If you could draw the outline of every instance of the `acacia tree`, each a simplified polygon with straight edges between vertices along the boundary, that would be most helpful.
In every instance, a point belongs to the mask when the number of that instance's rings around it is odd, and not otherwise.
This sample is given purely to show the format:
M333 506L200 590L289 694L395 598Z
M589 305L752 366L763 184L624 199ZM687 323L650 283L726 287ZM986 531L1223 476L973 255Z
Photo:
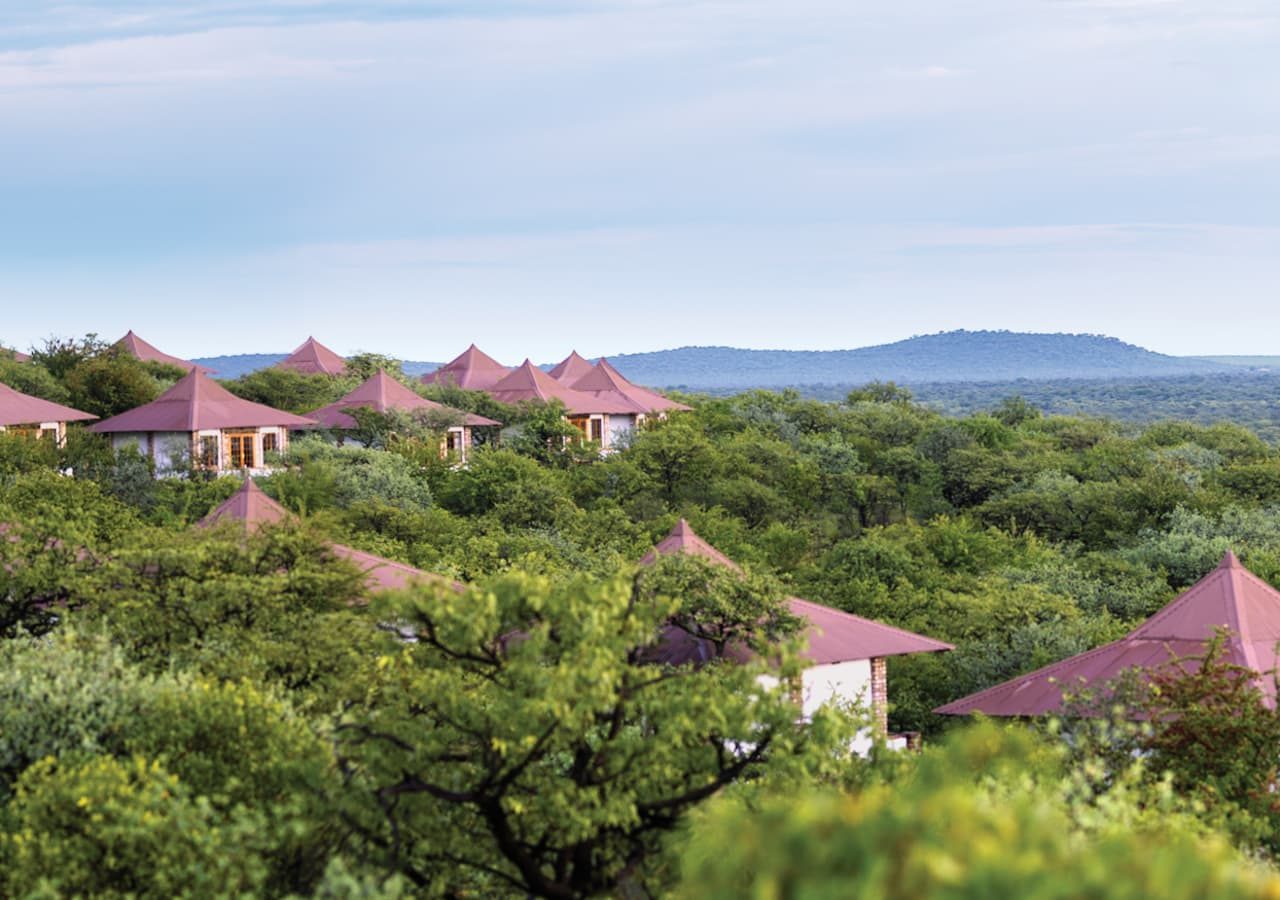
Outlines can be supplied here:
M832 712L803 727L786 693L769 689L758 680L764 663L663 667L641 663L680 604L659 596L643 596L625 576L595 583L580 579L555 584L545 579L515 573L463 594L422 588L400 598L383 613L417 634L417 642L400 656L383 658L366 703L348 709L336 731L351 791L347 817L386 863L421 884L447 890L520 893L549 898L575 898L610 892L624 886L653 888L661 885L660 844L689 810L736 782L794 764L834 758L849 734L843 715ZM795 660L783 653L781 674L794 672Z

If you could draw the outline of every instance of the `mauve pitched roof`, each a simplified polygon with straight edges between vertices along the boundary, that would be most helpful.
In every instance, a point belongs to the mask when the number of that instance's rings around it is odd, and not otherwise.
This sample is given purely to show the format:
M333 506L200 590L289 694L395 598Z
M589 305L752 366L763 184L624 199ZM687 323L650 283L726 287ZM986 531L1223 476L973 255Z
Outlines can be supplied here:
M592 364L574 350L570 355L549 370L548 374L556 380L570 386L581 377L591 371Z
M610 397L629 404L638 412L644 413L674 411L688 411L692 408L634 384L627 379L603 357L586 374L571 384L574 390L590 393L598 397Z
M156 362L175 366L187 370L196 370L206 374L212 374L212 370L189 361L164 353L129 330L126 335L116 342L114 346L119 348L130 355L144 362Z
M1228 552L1218 567L1130 633L1119 640L1009 680L938 708L937 713L952 715L980 712L995 716L1032 716L1058 711L1063 705L1062 689L1075 693L1085 688L1101 688L1128 669L1153 669L1180 659L1189 670L1197 665L1193 658L1203 654L1207 641L1219 627L1230 630L1224 650L1228 661L1260 673L1270 672L1277 664L1275 647L1280 638L1280 592L1244 568L1233 553ZM1275 701L1275 685L1269 677L1258 680L1272 705Z
M35 424L46 422L59 422L82 421L96 419L94 415L20 392L0 382L0 426Z
M803 656L818 665L923 652L939 652L953 649L952 645L799 598L789 597L787 601L790 612L807 623L805 630L807 646ZM653 565L659 557L683 552L738 571L742 570L733 561L697 535L686 520L681 519L666 536L640 562L641 566ZM669 630L660 653L663 660L669 662L703 661L706 650L688 634L674 628Z
M483 352L473 343L460 355L435 371L422 376L422 382L426 384L455 385L466 390L488 390L511 370Z
M292 352L288 357L276 364L276 367L288 369L305 374L343 375L346 370L346 362L344 358L309 336L306 341Z
M256 531L263 526L293 519L293 515L259 488L252 478L246 478L239 490L197 523L198 527L209 527L226 522L239 522L250 532ZM418 580L448 583L451 588L459 592L465 590L465 585L410 566L341 544L331 544L330 548L335 556L350 561L365 574L365 586L373 592L403 588Z
M502 423L479 415L454 409L421 396L380 369L375 375L336 402L312 412L308 415L325 427L350 429L356 427L356 421L348 412L353 409L364 407L383 413L394 410L403 412L434 411L459 415L463 424L474 427L487 426L497 426Z
M29 362L31 359L30 355L14 349L6 348L0 348L0 353L8 353L12 355L17 362Z
M198 527L208 527L225 522L239 522L250 532L256 531L265 524L275 524L292 518L292 514L259 488L251 477L247 477L239 489L197 523Z
M546 403L555 400L562 401L568 413L583 415L596 413L632 415L636 412L631 405L614 398L600 397L574 390L558 382L527 359L522 364L489 389L490 395L500 402L514 404L529 401Z
M91 426L92 430L102 433L135 432L184 432L243 427L273 426L295 428L304 428L315 424L312 420L237 397L198 370L194 369L154 401Z

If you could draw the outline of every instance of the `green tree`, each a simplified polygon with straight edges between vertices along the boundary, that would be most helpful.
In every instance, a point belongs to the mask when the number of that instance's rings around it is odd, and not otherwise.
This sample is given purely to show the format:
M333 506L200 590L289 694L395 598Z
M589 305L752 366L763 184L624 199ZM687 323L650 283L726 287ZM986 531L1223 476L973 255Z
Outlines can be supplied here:
M380 660L380 678L366 709L350 708L339 726L340 752L354 776L360 830L390 863L418 883L442 890L525 893L542 897L583 897L662 882L661 842L694 808L729 785L806 757L832 753L831 730L797 725L797 711L785 693L760 686L761 664L666 668L636 663L680 606L677 601L641 598L625 577L594 584L581 578L557 581L514 574L467 593L417 591L392 602L383 614L414 630L419 640L401 655Z

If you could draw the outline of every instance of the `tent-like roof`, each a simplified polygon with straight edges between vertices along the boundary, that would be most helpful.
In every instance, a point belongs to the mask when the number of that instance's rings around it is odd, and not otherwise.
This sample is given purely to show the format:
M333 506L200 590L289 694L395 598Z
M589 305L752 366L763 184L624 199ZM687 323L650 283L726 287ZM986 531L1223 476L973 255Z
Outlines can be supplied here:
M946 651L954 648L949 644L792 596L787 601L790 612L807 623L805 634L807 641L806 658L818 665L917 653ZM687 521L682 518L666 536L639 563L643 566L653 565L660 556L683 553L699 557L740 572L740 567L696 534ZM704 649L696 641L682 634L668 634L672 646L662 653L662 658L670 663L705 659Z
M1034 716L1061 710L1064 690L1075 694L1086 688L1100 689L1129 669L1152 670L1179 660L1188 670L1195 667L1215 629L1225 628L1230 632L1223 652L1228 661L1264 674L1277 666L1275 647L1280 638L1280 592L1244 568L1232 552L1228 552L1218 567L1129 634L1119 640L1015 678L938 708L936 712L955 716L977 712L995 716ZM1275 688L1271 678L1261 678L1260 685L1274 704Z
M344 374L346 370L346 361L339 355L309 336L306 341L292 352L289 356L277 363L275 367L289 369L304 374L323 374L336 376Z
M201 527L208 527L227 522L241 522L246 530L252 532L256 531L264 525L275 524L291 519L292 515L282 506L260 489L252 477L247 477L238 490L197 523Z
M0 384L0 426L8 426L54 422L84 421L97 418L96 416L65 406L22 393L4 384Z
M310 417L325 427L347 429L356 427L356 421L348 412L364 406L382 414L393 410L402 412L431 411L456 414L464 425L475 427L484 426L497 426L502 424L486 417L456 410L422 397L380 369L376 374L347 395L334 403L310 413Z
M591 371L592 364L574 350L563 360L547 372L554 379L564 384L572 386L574 382Z
M189 361L164 353L138 336L130 329L125 335L113 345L128 354L144 362L156 362L176 366L185 370L197 370L205 374L212 374L212 370Z
M527 359L522 364L488 390L490 395L500 402L514 405L526 401L540 402L561 401L570 414L586 415L596 413L629 415L636 413L632 406L617 399L608 397L599 398L570 388L558 382Z
M273 426L295 428L304 428L316 424L312 420L237 397L198 370L192 370L154 401L91 426L92 430L102 433L125 432L184 432L243 427Z
M422 382L426 384L454 385L467 390L487 390L491 388L511 370L483 352L473 343L460 355L435 371L422 376Z
M31 359L30 355L17 350L5 347L0 347L0 354L7 353L12 355L17 362L29 362Z
M643 413L674 411L689 411L690 407L667 398L657 393L633 384L618 372L607 360L602 358L590 371L571 384L574 390L591 394L601 399L606 398L631 405L636 412Z
M198 522L198 527L209 527L226 522L239 522L251 533L266 525L274 524L293 519L292 514L262 491L251 478L246 478L238 491ZM335 556L349 561L366 574L366 587L373 592L405 588L416 580L445 581L441 576L340 544L331 544L330 548ZM464 591L466 586L452 580L449 585L455 590Z

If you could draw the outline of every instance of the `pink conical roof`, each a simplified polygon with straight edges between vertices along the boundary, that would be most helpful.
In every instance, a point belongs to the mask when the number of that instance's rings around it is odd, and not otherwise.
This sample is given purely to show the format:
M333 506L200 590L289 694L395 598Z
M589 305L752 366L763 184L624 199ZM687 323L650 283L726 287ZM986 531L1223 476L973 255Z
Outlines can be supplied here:
M422 376L423 383L429 384L452 385L468 390L488 390L507 374L511 370L483 352L473 343L461 354L453 360L433 372Z
M0 354L7 353L12 354L13 358L18 362L29 362L31 359L30 355L14 349L6 348L0 348Z
M205 374L211 374L213 370L165 353L136 335L133 331L129 330L114 346L143 362L156 362L174 366L187 370L197 370Z
M1032 716L1061 710L1063 689L1075 694L1086 688L1100 689L1128 669L1152 670L1181 659L1188 669L1195 668L1194 658L1204 653L1206 642L1218 628L1230 630L1224 650L1226 660L1264 674L1277 666L1275 646L1280 639L1280 592L1244 568L1232 552L1228 552L1219 566L1129 634L1119 640L1015 678L936 709L937 713L957 715L979 712L999 716ZM1274 704L1275 690L1271 678L1261 678L1259 683Z
M456 414L468 426L496 426L500 423L479 415L459 411L435 402L421 396L380 369L376 374L338 401L311 413L310 417L328 428L354 428L357 422L349 413L351 409L366 407L381 413L392 411L412 412L421 410Z
M0 384L0 426L9 426L35 424L47 422L59 422L82 421L94 419L94 415L22 393L4 384Z
M229 428L271 426L294 428L304 428L315 424L312 420L237 397L198 370L194 369L154 401L91 426L92 430L102 433L125 432L189 432Z
M687 411L691 408L632 383L623 376L603 357L594 367L571 385L576 390L589 393L601 398L608 397L631 405L637 412L644 413L672 411Z
M522 365L512 371L489 390L490 395L500 402L514 405L527 401L547 403L556 400L561 401L570 414L586 415L594 413L621 414L634 414L632 406L611 398L599 398L572 389L558 382L526 359Z
M557 381L571 386L577 380L592 370L592 364L574 350L563 360L550 370L548 374Z
M792 596L787 601L790 612L807 623L805 631L807 646L804 657L819 665L916 653L953 650L952 645ZM694 532L688 522L682 517L672 529L640 562L641 567L654 564L659 556L686 553L741 572L740 567ZM663 656L669 662L689 661L702 658L701 648L677 635L672 638L681 645L677 652L688 654L689 659L677 660L668 653Z
M253 478L245 478L241 488L197 523L201 527L207 527L229 521L243 523L247 530L254 531L267 524L274 524L294 518L292 514L270 497L257 486Z
M294 519L292 514L262 491L251 478L246 478L239 490L197 523L198 527L209 527L226 522L240 522L250 533L264 526ZM417 569L411 566L381 557L340 544L331 544L330 548L335 556L350 561L365 574L365 586L373 592L405 588L416 580L444 581L443 577ZM452 580L449 586L458 591L465 590L465 586Z
M346 361L338 354L321 344L312 337L308 337L306 341L296 349L285 359L276 364L276 367L288 369L305 374L323 374L336 376L344 374L346 370Z

